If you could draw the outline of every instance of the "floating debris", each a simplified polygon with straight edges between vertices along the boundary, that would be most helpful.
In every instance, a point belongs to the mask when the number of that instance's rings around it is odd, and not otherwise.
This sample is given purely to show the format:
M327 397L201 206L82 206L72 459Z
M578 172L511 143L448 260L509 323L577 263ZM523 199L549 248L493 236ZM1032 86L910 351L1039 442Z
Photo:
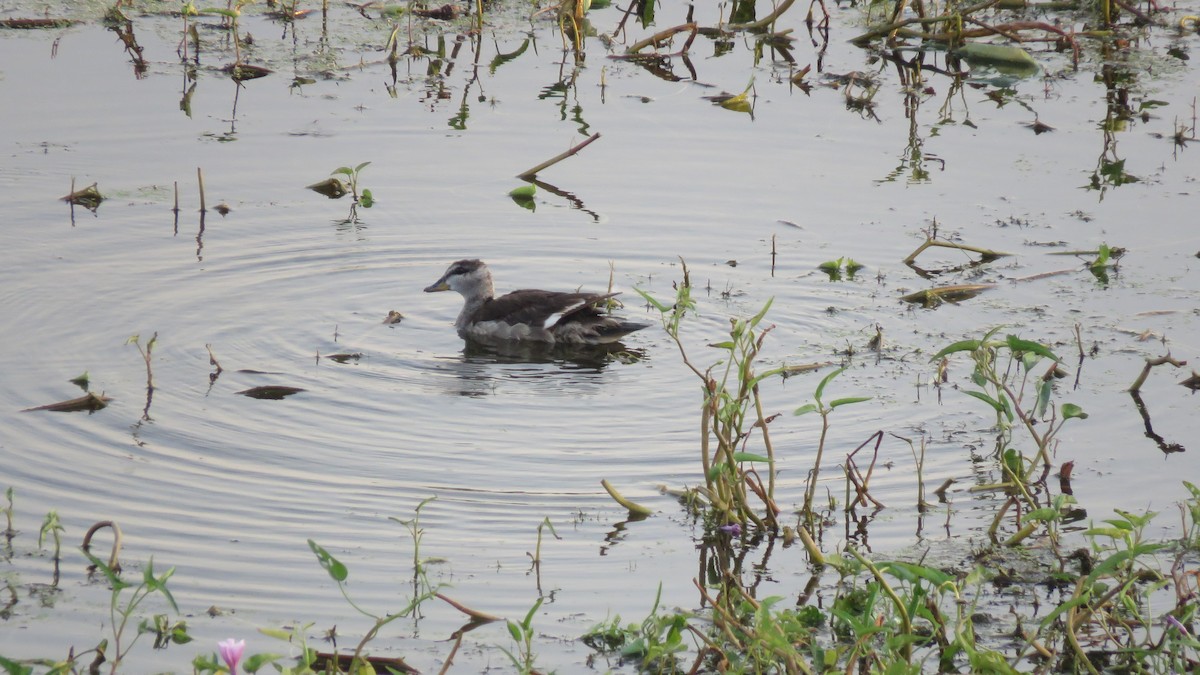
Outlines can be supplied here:
M20 412L42 411L67 412L87 411L92 412L105 408L113 398L90 392L83 396L73 399L56 403L25 409Z
M1192 375L1179 383L1179 384L1188 388L1194 392L1195 391L1200 390L1200 375L1193 370Z
M362 358L363 354L361 353L337 353L339 354L326 355L325 358L333 360L339 363L345 363L352 360L357 361Z
M954 285L928 289L902 296L901 300L912 303L919 303L927 307L935 307L945 302L957 302L973 298L986 290L993 288L995 284L986 283L982 284L968 284Z
M72 192L65 196L60 198L60 200L95 211L100 205L104 199L98 190L98 184L94 183L89 186Z
M69 19L56 19L50 18L28 19L15 18L0 20L0 27L27 30L32 29L63 28L71 26L79 22Z
M405 318L399 311L390 310L382 323L386 325L392 325L400 323Z
M269 69L263 67L244 64L230 64L221 69L222 71L230 74L231 78L238 82L256 79L266 76L274 72Z
M332 177L327 179L305 187L332 199L337 199L342 197L348 193L346 186L337 178Z
M259 399L279 400L291 395L305 391L304 389L287 386L270 386L260 386L238 392L237 394Z

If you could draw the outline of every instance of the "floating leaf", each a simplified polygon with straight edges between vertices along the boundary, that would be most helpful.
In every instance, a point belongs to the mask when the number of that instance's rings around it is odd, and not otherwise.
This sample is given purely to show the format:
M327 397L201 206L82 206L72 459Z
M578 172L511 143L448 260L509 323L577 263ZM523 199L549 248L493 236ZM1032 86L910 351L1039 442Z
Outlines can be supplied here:
M1064 419L1073 419L1071 418L1087 419L1089 415L1083 411L1081 407L1075 404L1067 403L1063 403L1060 408L1060 411Z
M1012 74L1026 74L1031 75L1037 73L1040 69L1036 60L1025 50L1019 47L984 43L968 43L959 48L955 53L972 65L991 65L1004 72Z
M232 79L238 82L247 81L264 77L272 73L273 71L264 67L257 66L246 64L231 64L224 67L222 70L230 75Z
M259 399L279 400L294 394L305 391L304 389L288 386L269 385L265 386L260 386L237 392L237 394Z
M536 186L532 184L516 187L507 194L514 199L533 199L536 194Z
M95 212L104 199L98 190L98 184L94 183L89 186L73 192L59 199L75 205L81 206Z

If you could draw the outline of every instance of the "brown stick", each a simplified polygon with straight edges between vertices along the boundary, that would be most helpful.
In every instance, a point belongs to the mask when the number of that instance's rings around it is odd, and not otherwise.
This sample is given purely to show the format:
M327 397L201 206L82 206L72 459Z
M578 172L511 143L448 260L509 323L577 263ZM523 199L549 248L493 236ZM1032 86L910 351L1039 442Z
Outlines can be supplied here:
M670 37L680 32L689 31L695 32L698 27L696 23L687 23L662 30L649 37L643 39L630 46L626 51L628 53L635 53L648 46L652 45L656 46Z
M568 150L540 164L517 175L517 177L526 180L532 179L540 171L578 153L582 149L600 137L600 133L596 132L586 140L574 146Z

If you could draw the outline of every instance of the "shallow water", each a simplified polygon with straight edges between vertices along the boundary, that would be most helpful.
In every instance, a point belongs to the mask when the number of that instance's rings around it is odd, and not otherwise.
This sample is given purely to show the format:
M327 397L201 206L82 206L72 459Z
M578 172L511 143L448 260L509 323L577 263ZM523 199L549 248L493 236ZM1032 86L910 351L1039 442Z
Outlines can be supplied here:
M1200 475L1195 451L1162 454L1125 392L1146 358L1166 352L1159 335L1178 359L1200 359L1194 150L1168 140L1195 96L1196 76L1174 59L1119 64L1134 99L1166 101L1116 134L1118 154L1142 181L1100 191L1084 189L1104 148L1105 86L1058 55L1045 56L1051 76L1012 82L1016 100L991 102L989 83L951 95L947 78L932 75L908 113L894 70L844 42L860 30L858 9L836 9L822 72L878 71L881 84L871 116L848 108L841 91L812 72L810 94L787 84L788 64L753 61L743 36L724 57L698 38L692 60L701 83L660 79L631 63L606 59L602 43L589 38L587 66L573 70L550 23L534 22L535 47L493 70L486 64L521 45L506 13L479 44L466 37L452 69L402 60L395 84L379 53L388 29L342 6L331 13L329 40L315 16L287 28L257 16L243 20L256 41L250 62L268 62L277 73L240 87L211 68L226 62L220 32L208 28L189 116L179 108L187 82L176 54L179 19L146 15L134 20L148 68L139 78L113 32L93 24L52 31L0 33L3 227L0 231L0 482L14 487L17 536L4 576L23 593L0 643L7 658L52 657L99 642L108 591L84 582L77 542L90 523L111 518L123 527L127 566L177 567L171 586L198 642L157 653L140 644L133 670L182 669L222 636L248 636L253 652L285 649L252 632L259 627L313 621L312 636L336 624L344 647L370 626L343 601L305 543L311 537L350 566L350 594L376 612L402 608L412 576L412 540L400 524L423 499L421 555L446 559L432 568L450 596L481 610L518 619L544 593L536 623L541 666L571 670L591 651L571 640L607 615L641 619L662 582L664 606L695 606L696 527L659 488L700 482L696 452L698 383L656 327L626 340L638 357L607 362L533 361L467 353L452 327L459 298L421 292L456 257L488 259L500 288L604 289L611 269L629 315L654 321L631 288L669 297L686 258L701 303L684 331L694 360L708 364L731 315L750 315L774 297L764 365L854 359L830 390L875 399L837 411L823 482L840 499L839 460L877 429L929 441L924 477L930 487L955 478L949 506L920 522L909 446L888 436L871 492L887 506L854 541L878 554L982 538L999 500L967 488L995 480L987 411L959 392L928 388L934 351L997 326L1050 344L1074 366L1076 322L1089 351L1077 392L1060 383L1058 395L1093 414L1064 431L1056 462L1075 460L1074 495L1095 519L1115 508L1167 510L1185 494L1178 481ZM942 276L940 282L995 281L998 287L964 304L917 310L897 298L931 284L901 264L936 218L941 235L1016 254L971 273ZM820 420L787 414L810 400L816 376L765 384L781 466L780 503L799 503ZM428 671L439 667L462 615L438 604L374 643ZM1175 383L1188 373L1159 369L1142 389L1158 435L1186 446L1200 432L1195 399ZM53 508L64 519L66 558L59 609L40 609L24 590L49 580L49 554L35 545L42 514ZM532 213L507 198L517 174L599 130L601 138L578 155L539 174L578 202L540 190ZM304 189L337 167L371 161L360 178L378 202L346 223L348 206ZM506 664L507 630L494 624L471 632L455 663L466 672ZM81 394L68 380L83 372L114 402L94 415L19 411ZM1077 258L1046 255L1058 249L1129 248L1108 284L1097 283ZM802 553L788 548L772 556L769 594L794 594L808 577ZM605 478L659 515L633 524L599 486ZM714 106L700 96L741 91L755 77L754 117ZM95 214L57 202L75 180L108 196ZM815 266L844 255L867 265L853 281L832 282ZM128 337L153 335L153 397L147 410L145 364ZM306 391L277 402L236 395L256 385L298 386ZM561 539L544 534L540 576L529 568L539 523L548 517ZM616 7L591 12L592 26L610 32L622 16ZM919 144L929 179L911 181L910 149ZM801 36L794 52L798 67L817 60L818 49ZM209 210L201 226L195 169L202 167ZM683 21L684 8L664 3L658 28ZM865 348L878 323L887 347L879 358ZM828 552L852 535L849 525L826 532ZM968 384L963 359L951 370L951 383ZM1056 129L1040 136L1024 126L1037 118ZM448 51L465 26L444 25ZM406 315L396 327L380 323L390 309ZM944 250L930 258L960 264L963 256ZM224 370L213 381L207 344ZM716 22L715 8L697 9L698 21ZM362 354L344 365L321 355ZM1194 49L1195 34L1170 39ZM182 213L170 212L177 183ZM293 73L317 80L291 87Z

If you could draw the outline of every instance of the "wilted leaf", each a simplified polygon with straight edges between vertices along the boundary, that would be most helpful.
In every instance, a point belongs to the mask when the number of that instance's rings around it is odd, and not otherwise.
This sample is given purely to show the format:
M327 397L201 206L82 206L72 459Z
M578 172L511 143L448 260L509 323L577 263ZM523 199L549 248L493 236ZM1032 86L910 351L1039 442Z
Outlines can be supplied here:
M314 191L333 199L340 198L349 192L346 187L338 178L333 177L305 187Z

